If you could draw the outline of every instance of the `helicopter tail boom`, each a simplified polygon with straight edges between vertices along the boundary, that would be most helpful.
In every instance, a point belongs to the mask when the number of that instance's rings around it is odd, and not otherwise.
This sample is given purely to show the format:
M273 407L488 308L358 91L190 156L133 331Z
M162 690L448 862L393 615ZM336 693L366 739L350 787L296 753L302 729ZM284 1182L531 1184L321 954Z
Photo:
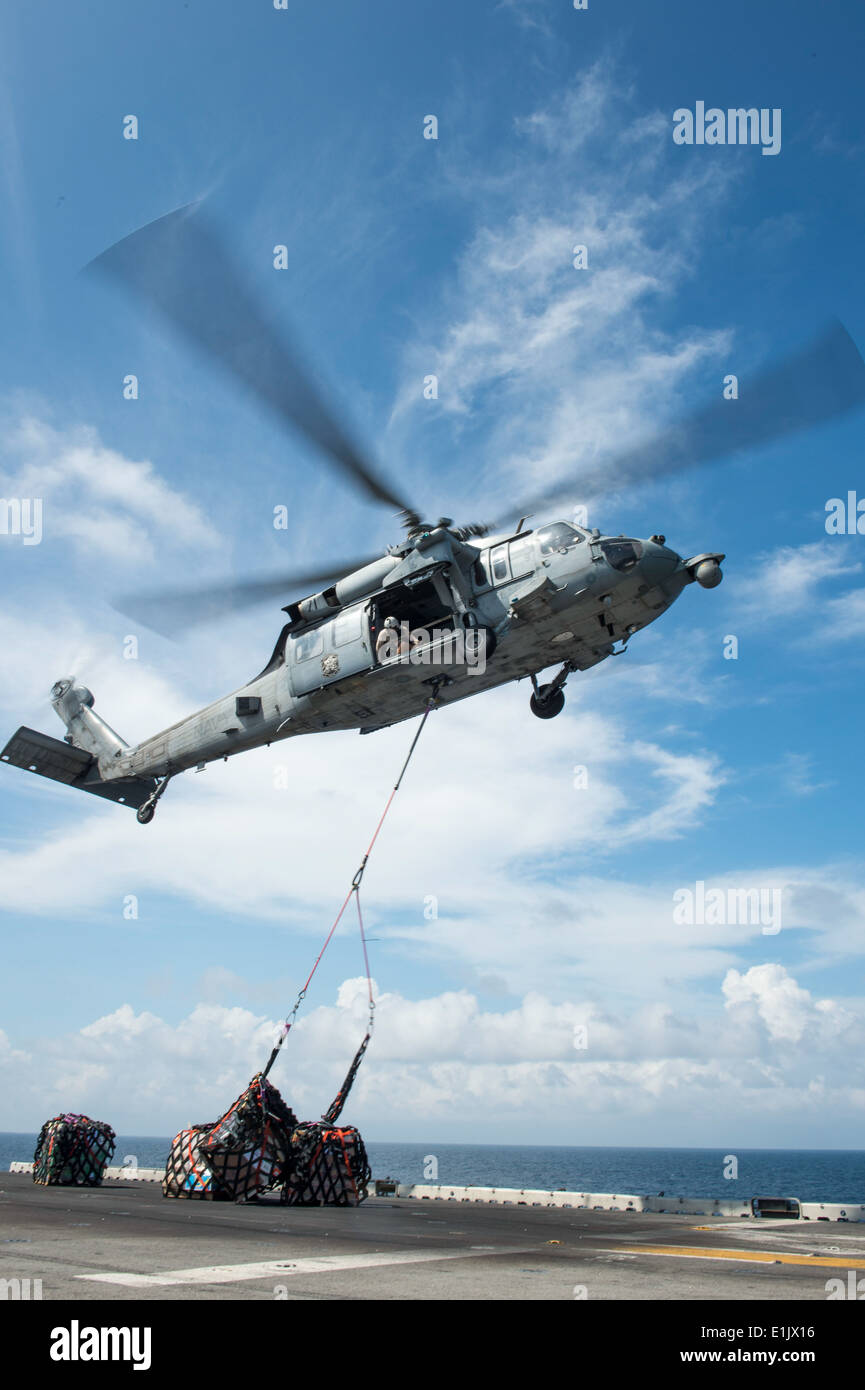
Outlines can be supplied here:
M156 780L147 778L117 779L105 782L100 778L97 761L91 753L77 746L22 726L10 739L0 754L1 761L50 779L138 809L157 789Z
M76 685L73 679L64 679L55 683L51 693L52 705L68 731L65 740L60 740L27 727L19 728L0 753L0 760L36 774L137 809L156 792L158 784L154 778L138 777L103 779L100 768L101 759L113 759L126 751L126 744L92 708L93 696L86 687Z

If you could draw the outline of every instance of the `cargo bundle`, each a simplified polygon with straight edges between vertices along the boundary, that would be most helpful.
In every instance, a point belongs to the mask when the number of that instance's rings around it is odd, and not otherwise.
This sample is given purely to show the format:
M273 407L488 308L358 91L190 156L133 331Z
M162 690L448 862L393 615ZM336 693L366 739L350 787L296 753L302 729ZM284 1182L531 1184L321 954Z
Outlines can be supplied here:
M278 1090L259 1072L228 1111L213 1124L193 1126L180 1132L173 1141L163 1180L163 1195L167 1197L194 1197L213 1200L248 1201L282 1184L287 1178L291 1161L291 1136L297 1124L296 1116L285 1104Z
M78 1185L95 1186L101 1183L106 1169L114 1153L116 1140L115 1132L107 1123L93 1120L85 1115L71 1113L55 1117L44 1124L39 1135L33 1161L33 1181L41 1185Z
M289 1205L320 1206L328 1205L357 1206L366 1199L371 1176L367 1155L360 1133L353 1127L331 1127L324 1121L299 1124L292 1136L293 1167L291 1175L283 1190L282 1201Z

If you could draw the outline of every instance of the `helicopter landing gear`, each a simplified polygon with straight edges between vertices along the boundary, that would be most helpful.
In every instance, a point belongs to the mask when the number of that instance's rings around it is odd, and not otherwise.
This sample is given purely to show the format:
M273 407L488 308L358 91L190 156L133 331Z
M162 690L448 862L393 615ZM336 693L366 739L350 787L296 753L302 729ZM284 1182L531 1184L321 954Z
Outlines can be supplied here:
M158 783L156 790L144 801L136 813L136 818L139 824L148 824L153 820L157 804L171 778L167 776L161 779L157 779Z
M534 715L542 719L549 719L559 714L564 707L565 697L561 689L553 690L550 684L544 684L530 698L530 707Z
M560 713L565 706L564 686L568 677L578 667L567 661L550 683L539 686L535 674L530 675L534 692L530 698L530 708L537 717L543 719L551 719Z

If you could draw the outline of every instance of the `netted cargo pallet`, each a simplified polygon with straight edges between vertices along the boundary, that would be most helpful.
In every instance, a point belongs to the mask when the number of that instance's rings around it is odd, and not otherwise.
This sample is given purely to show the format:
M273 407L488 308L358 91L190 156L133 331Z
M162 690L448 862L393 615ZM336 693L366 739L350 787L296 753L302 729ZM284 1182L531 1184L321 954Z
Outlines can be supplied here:
M231 1194L214 1183L213 1176L201 1154L200 1145L202 1139L215 1127L211 1124L195 1125L179 1132L172 1142L162 1183L163 1196L168 1197L180 1197L216 1200L231 1200Z
M351 1127L339 1127L337 1123L351 1090L371 1037L368 1031L361 1043L340 1089L320 1121L299 1123L292 1136L292 1165L282 1193L282 1202L291 1205L324 1205L357 1206L366 1199L371 1176L366 1150L359 1132Z
M83 1185L94 1186L101 1183L106 1169L114 1153L116 1139L115 1132L107 1123L93 1120L85 1115L71 1113L55 1117L44 1124L39 1135L33 1161L33 1181L41 1185Z
M289 1205L323 1205L356 1206L366 1199L371 1176L366 1150L359 1132L351 1127L334 1127L323 1121L299 1124L292 1135L292 1169L283 1189L282 1200Z
M296 1117L273 1086L259 1073L228 1111L215 1124L194 1126L181 1132L173 1142L163 1181L163 1195L167 1197L195 1197L213 1200L247 1201L287 1181L292 1160L291 1137L297 1123Z

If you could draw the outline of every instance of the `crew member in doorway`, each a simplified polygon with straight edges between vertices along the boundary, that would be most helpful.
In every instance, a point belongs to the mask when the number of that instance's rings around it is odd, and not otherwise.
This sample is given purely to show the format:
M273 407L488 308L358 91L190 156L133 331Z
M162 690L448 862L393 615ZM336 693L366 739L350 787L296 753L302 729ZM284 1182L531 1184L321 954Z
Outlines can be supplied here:
M401 641L399 620L395 617L390 615L385 620L376 640L375 652L377 661L381 662L395 659L403 654L405 644Z

